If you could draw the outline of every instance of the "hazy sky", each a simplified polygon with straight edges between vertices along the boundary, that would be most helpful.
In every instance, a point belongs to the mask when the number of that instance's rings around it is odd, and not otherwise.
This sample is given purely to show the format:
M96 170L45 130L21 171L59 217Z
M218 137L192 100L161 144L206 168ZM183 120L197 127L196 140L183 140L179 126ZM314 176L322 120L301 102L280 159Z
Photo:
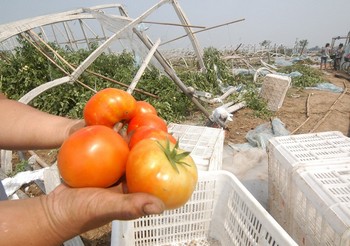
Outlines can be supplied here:
M302 40L306 39L310 42L308 47L322 46L327 42L331 42L333 37L340 36L346 36L350 30L350 20L349 16L350 0L239 0L178 0L179 3L192 25L209 27L240 19L245 19L244 21L197 34L200 43L203 47L208 46L222 47L227 46L236 46L241 43L246 44L258 44L265 40L269 40L273 44L281 44L292 47L296 40ZM70 10L82 7L89 7L109 3L119 3L125 6L131 18L135 18L159 1L157 0L122 0L118 1L110 0L61 0L57 1L43 0L0 0L0 24L27 18ZM179 23L175 13L171 5L165 4L153 14L146 19L149 21L157 21ZM183 28L150 24L151 30L159 28L158 37L164 42L183 34ZM190 46L184 41L180 40L172 43L175 46Z

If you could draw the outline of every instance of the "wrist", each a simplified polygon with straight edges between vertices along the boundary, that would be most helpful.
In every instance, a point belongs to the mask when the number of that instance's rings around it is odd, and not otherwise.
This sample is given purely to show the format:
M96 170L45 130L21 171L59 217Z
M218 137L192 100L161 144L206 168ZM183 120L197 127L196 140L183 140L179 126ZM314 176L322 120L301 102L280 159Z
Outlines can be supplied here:
M74 133L75 132L82 128L86 126L85 121L81 119L77 120L69 120L71 121L67 126L64 137L64 140Z
M60 210L59 207L61 205L55 204L54 199L51 199L51 193L50 195L42 196L40 197L41 203L41 207L44 217L40 223L42 224L42 231L45 231L44 236L46 239L45 241L53 244L54 245L61 245L65 241L69 239L76 233L70 229L72 228L66 228L69 224L67 216L64 214L64 210Z

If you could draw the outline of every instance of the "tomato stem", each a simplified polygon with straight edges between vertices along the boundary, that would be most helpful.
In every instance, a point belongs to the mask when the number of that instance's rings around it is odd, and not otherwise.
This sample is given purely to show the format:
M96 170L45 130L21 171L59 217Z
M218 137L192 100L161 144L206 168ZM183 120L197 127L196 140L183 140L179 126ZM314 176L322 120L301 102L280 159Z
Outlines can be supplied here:
M172 166L176 171L178 174L179 172L177 164L178 165L183 165L190 166L189 164L183 161L182 160L191 153L186 151L187 152L178 153L178 149L179 147L178 140L176 143L173 149L171 149L169 139L167 138L165 148L158 140L157 142L161 148Z

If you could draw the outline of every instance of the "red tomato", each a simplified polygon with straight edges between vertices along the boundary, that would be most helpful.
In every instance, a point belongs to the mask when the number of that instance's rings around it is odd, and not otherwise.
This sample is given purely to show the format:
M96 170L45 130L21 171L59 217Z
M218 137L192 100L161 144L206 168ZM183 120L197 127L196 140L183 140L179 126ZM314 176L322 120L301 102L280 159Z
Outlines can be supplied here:
M151 113L157 115L157 112L155 108L149 103L145 101L137 101L136 104L135 114L134 115L140 114Z
M125 172L125 167L129 152L128 146L125 140L115 131L105 126L97 125L93 126L87 126L77 131L64 141L58 153L58 168L63 179L68 186L75 187L108 187L116 183Z
M149 113L145 113L147 114L139 114L134 116L128 124L127 129L127 134L129 134L131 133L139 127L143 126L147 126L160 129L166 132L168 132L167 125L165 121L160 117L156 115Z
M113 88L107 88L98 92L89 99L84 108L83 114L85 121L87 125L104 125L109 127L113 127L117 123L123 120L129 121L134 114L136 106L136 101L133 96L125 91L119 89Z
M142 126L138 128L132 133L132 134L129 141L129 148L131 149L139 142L144 139L162 140L166 140L167 139L174 144L176 144L177 140L170 134L160 129L147 126Z
M184 151L168 141L155 141L151 139L146 139L139 142L130 152L126 167L126 179L128 191L132 193L137 192L145 192L156 196L162 200L165 203L166 209L175 209L185 204L190 198L196 186L198 178L197 168L191 156L184 154Z

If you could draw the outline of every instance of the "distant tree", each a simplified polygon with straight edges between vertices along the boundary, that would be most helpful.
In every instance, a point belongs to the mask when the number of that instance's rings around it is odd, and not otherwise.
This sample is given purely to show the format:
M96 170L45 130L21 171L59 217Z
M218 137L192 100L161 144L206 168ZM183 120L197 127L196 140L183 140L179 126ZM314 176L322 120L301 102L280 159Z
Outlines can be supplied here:
M286 54L286 47L284 45L280 44L277 48L277 52L281 54Z
M271 43L271 41L269 40L265 40L263 41L260 43L259 43L261 47L268 48L269 48L269 47Z
M308 40L304 39L306 40L300 40L299 43L300 51L300 55L302 55L304 51L308 44Z

